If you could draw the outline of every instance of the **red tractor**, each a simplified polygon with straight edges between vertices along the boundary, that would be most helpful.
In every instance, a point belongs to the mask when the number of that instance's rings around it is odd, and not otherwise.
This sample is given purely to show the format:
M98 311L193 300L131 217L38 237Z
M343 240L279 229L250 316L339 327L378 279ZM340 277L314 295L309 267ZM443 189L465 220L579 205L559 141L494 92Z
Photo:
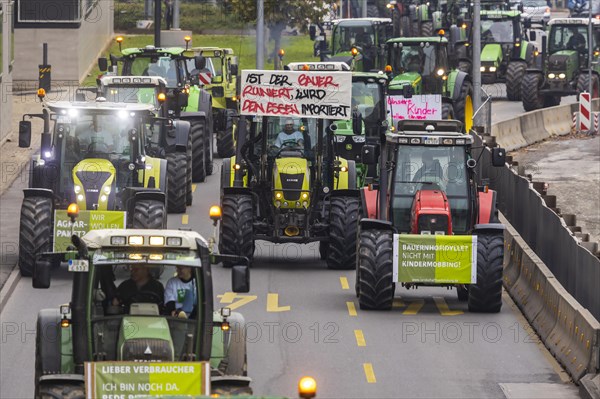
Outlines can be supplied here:
M396 133L388 133L381 144L379 183L363 189L362 208L366 217L359 222L356 291L361 309L372 310L391 310L396 283L409 289L424 286L456 287L459 301L468 301L469 312L499 312L502 304L503 240L504 226L498 222L496 204L496 193L477 183L477 160L473 150L473 136L462 133L461 122L450 120L437 121L406 120L399 122ZM364 164L377 164L376 147L364 145L362 155ZM505 166L505 151L501 148L492 148L492 166Z

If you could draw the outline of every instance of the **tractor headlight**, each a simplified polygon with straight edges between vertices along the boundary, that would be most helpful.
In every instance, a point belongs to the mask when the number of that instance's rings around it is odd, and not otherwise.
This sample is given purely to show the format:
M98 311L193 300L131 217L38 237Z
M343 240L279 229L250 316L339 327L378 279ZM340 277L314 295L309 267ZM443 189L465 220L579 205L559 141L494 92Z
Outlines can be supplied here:
M182 244L182 238L180 237L167 237L166 242L168 247L169 246L181 246Z
M129 237L128 241L129 245L142 245L144 244L144 240L143 236L129 236Z
M335 135L334 138L335 136L335 141L338 143L343 143L346 139L346 137L342 135Z
M82 194L78 194L80 195L77 195L77 200L79 201L83 201L84 197Z
M489 71L492 72L496 72L497 68L495 66L491 66L490 68L489 66Z
M74 191L77 195L78 194L81 192L82 187L78 185L75 185L74 187Z
M124 245L126 245L126 237L124 236L113 236L110 241L111 245L119 246Z
M275 205L277 208L281 207L281 201L275 201Z
M104 186L104 190L103 188L105 194L107 195L110 194L111 190L110 186L106 186L105 188Z
M481 72L485 72L485 66L481 66L480 69Z
M438 76L443 76L445 72L443 68L439 68L441 69L438 69L436 73L437 73Z
M308 202L307 201L303 201L302 205L303 205L304 208L307 208L308 206Z
M100 196L100 201L103 202L105 202L107 200L107 196L103 194Z
M149 240L149 244L152 246L164 246L165 240L166 239L162 236L150 236Z
M309 194L305 192L306 193L302 193L301 196L303 200L304 200L308 199L309 195Z
M354 142L357 143L364 143L365 141L365 136L354 136L352 137Z
M553 79L557 76L553 73L549 73L548 76L549 79Z
M275 198L278 199L278 200L283 198L283 194L280 192L276 192L275 194Z
M566 74L565 73L561 73L557 76L561 79L565 79L566 78Z

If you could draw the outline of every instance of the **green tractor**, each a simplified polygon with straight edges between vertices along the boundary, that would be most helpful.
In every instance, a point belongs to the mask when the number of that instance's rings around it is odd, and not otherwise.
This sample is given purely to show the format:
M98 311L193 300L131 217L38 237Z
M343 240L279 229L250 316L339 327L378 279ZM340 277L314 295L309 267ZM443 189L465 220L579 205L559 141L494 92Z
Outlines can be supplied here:
M578 95L583 92L588 92L591 78L591 98L600 98L600 21L595 18L591 20L593 28L592 60L589 62L588 26L589 18L557 18L549 21L548 26L547 44L546 36L542 37L542 68L532 68L527 70L522 82L522 101L525 111L529 111L560 104L561 97L565 96ZM591 71L587 65L591 65Z
M357 172L354 160L345 159L335 155L333 148L335 124L329 119L298 117L256 116L240 123L236 155L223 161L221 180L221 201L223 217L219 233L219 253L242 256L252 259L256 240L263 240L275 243L299 243L320 242L320 253L330 269L349 269L353 267L356 254L356 227L359 215L359 191L357 187ZM348 114L350 106L342 105ZM306 72L303 76L310 76L311 72Z
M214 310L211 264L222 261L225 257L211 254L206 240L196 232L172 230L102 229L91 231L82 237L71 236L71 248L61 254L68 263L72 280L70 302L55 309L42 309L37 316L34 390L36 398L58 398L160 396L207 396L211 394L251 394L250 379L247 375L247 361L244 317L228 308ZM49 288L51 263L42 256L36 263L33 284L34 288ZM249 292L248 265L240 264L232 268L232 292ZM141 290L136 287L138 282L143 284ZM246 262L238 258L235 262Z
M504 246L504 226L498 222L495 192L477 184L475 171L477 154L473 153L473 135L461 133L461 122L452 120L403 120L398 123L397 132L386 134L386 140L381 145L381 160L373 156L374 148L364 147L364 163L380 165L378 191L373 195L363 195L362 206L367 217L360 221L356 268L356 292L361 310L391 310L397 284L409 289L424 286L456 287L459 301L467 301L469 311L497 313L502 305L502 282ZM505 166L505 151L500 148L492 148L492 162L494 166Z
M473 87L471 78L468 73L454 68L456 62L455 57L450 58L448 48L449 41L443 36L437 37L416 37L392 39L387 42L388 64L386 68L391 77L388 87L388 95L399 95L409 98L415 95L429 94L439 96L443 119L456 119L463 122L465 131L470 131L473 115Z
M321 61L338 61L353 64L352 70L365 72L382 70L385 65L385 53L383 45L389 38L393 37L393 26L391 18L356 18L352 19L339 19L331 22L332 36L330 49L327 47L326 36L322 26L320 36L316 37L316 27L312 26L310 32L312 41L316 39L314 55L320 57Z
M238 60L231 48L203 47L195 47L191 50L196 54L203 56L207 61L207 70L210 74L208 81L203 75L203 81L199 81L200 84L204 84L203 88L211 93L212 97L213 123L213 131L216 132L216 141L218 157L227 158L234 155L234 151L235 129L238 111L237 108L237 102L239 97L237 80L238 70Z
M93 102L43 102L43 114L26 114L24 118L38 117L44 120L40 153L32 157L29 176L29 186L25 190L20 214L19 263L21 275L32 276L37 254L45 252L59 252L69 245L69 238L73 233L82 234L92 229L113 227L124 228L165 228L167 220L167 160L147 156L145 149L146 138L153 126L172 123L168 120L161 120L155 116L153 105L134 103L129 104L104 102L99 99ZM19 127L19 147L28 148L31 141L31 122L23 120ZM76 223L70 222L67 210L70 203L75 203L81 211L80 220ZM177 125L174 131L186 130L185 126ZM49 126L52 120L54 124L52 131Z
M204 182L207 175L213 174L213 113L211 96L209 92L198 86L198 74L206 68L206 60L199 56L194 57L192 53L186 49L177 47L169 48L157 48L150 45L143 48L127 48L121 50L121 57L110 56L111 64L109 69L107 59L99 58L100 71L107 71L107 75L138 76L159 76L165 79L167 83L167 104L169 117L188 121L191 125L193 182ZM121 43L122 37L116 38Z
M146 139L145 151L148 156L166 159L168 180L167 210L171 213L185 213L187 206L191 205L193 200L192 183L192 163L191 140L189 122L182 120L176 120L170 125L165 124L153 126L149 131L150 135ZM168 118L167 105L166 106L167 92L166 81L160 77L141 76L137 77L104 76L99 80L98 95L110 102L133 103L142 103L153 104L157 117Z

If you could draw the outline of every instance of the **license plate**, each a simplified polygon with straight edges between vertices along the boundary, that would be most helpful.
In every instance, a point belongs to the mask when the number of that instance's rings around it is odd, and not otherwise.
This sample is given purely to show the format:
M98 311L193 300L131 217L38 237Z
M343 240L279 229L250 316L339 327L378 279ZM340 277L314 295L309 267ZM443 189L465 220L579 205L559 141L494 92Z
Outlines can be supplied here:
M439 138L435 137L431 137L433 138L426 138L424 142L426 146L427 145L439 145Z
M88 260L85 260L76 259L72 260L68 260L68 271L73 272L88 272L89 270L89 264Z

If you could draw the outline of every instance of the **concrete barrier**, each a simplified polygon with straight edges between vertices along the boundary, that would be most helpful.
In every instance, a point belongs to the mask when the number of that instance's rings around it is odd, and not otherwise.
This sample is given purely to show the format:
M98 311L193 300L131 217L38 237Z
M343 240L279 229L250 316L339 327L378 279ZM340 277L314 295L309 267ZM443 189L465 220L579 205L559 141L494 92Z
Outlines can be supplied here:
M529 145L536 143L545 139L550 136L548 132L544 126L543 113L542 115L543 110L537 110L532 112L526 113L519 118L521 122L521 132L524 138Z
M512 151L516 149L521 148L528 145L521 132L521 121L517 118L500 122L492 125L491 130L491 135L496 137L496 141L504 148L508 151Z
M542 112L543 122L546 130L551 136L564 135L569 134L571 130L572 118L571 110L568 107L560 106L543 109Z

